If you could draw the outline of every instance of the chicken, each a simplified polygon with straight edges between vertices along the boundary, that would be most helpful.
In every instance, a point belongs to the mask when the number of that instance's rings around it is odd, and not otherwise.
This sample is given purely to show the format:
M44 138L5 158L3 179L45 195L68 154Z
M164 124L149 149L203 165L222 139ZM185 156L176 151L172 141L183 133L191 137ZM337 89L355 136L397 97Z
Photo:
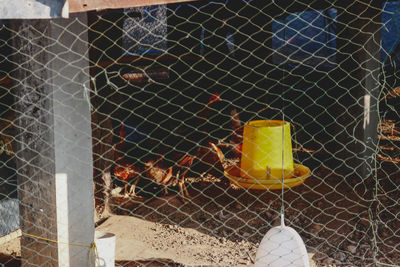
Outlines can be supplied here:
M135 190L137 186L141 189L140 194L153 196L157 194L154 190L154 185L156 185L164 187L164 194L168 194L168 187L178 185L182 197L189 196L189 194L184 183L184 179L178 180L180 176L180 164L184 164L174 157L174 162L165 160L164 154L168 151L165 146L159 146L158 148L150 147L155 144L149 139L142 142L140 147L135 145L131 146L133 142L127 143L127 130L125 125L122 123L119 131L120 139L116 145L115 158L116 163L114 167L114 176L124 183L124 196L135 195ZM128 193L127 187L133 180L135 180ZM135 156L135 163L133 163L133 156ZM178 164L174 164L177 160Z
M243 126L240 120L238 110L231 106L229 102L223 100L218 92L216 92L208 98L208 102L199 113L200 130L208 134L208 140L220 147L224 147L232 151L235 156L240 158L241 156L243 133Z
M168 188L178 186L181 197L184 202L185 197L189 198L190 196L185 185L184 177L181 176L182 172L182 167L189 163L192 159L187 152L186 154L179 153L164 144L160 144L152 151L156 153L152 155L150 153L143 159L144 171L144 176L148 181L140 184L144 186L145 193L151 193L148 191L153 191L153 195L157 194L153 189L157 189L154 185L154 183L163 189L165 196L168 192ZM152 182L154 187L149 186Z
M221 140L227 139L234 133L233 129L237 130L238 134L242 128L236 110L235 117L233 117L229 102L222 100L218 91L209 96L207 103L204 106L195 116L197 120L195 126L197 126L197 132L190 129L171 129L171 134L163 140L171 150L162 152L166 161L175 165L178 182L180 186L180 192L182 196L190 197L186 190L185 181L186 177L191 173L204 179L206 174L210 174L219 180L225 185L230 185L229 181L224 175L223 163L226 157L219 147ZM234 124L234 118L239 122Z
M223 100L218 92L216 92L210 96L207 103L203 108L198 114L199 128L200 131L207 134L206 139L213 143L217 143L222 140L226 140L232 133L231 122L232 118L231 114L231 106L229 102ZM206 143L204 139L201 143Z
M125 141L126 133L124 124L122 122L119 132L119 138L120 138L117 144L115 145L114 146L114 160L117 162L121 160L123 160L123 152Z
M225 185L229 184L229 180L223 176L224 170L222 163L224 160L224 155L217 145L209 142L207 146L199 146L193 154L187 153L183 153L173 150L168 147L164 147L159 150L160 157L154 160L146 160L144 164L145 166L145 176L160 185L164 186L164 194L168 194L168 187L174 186L178 186L180 196L183 202L186 202L186 199L191 198L186 186L185 181L186 177L189 172L202 177L207 173L211 174L215 177L220 178Z
M134 164L128 159L127 159L125 151L127 146L126 145L127 132L124 123L122 123L119 132L119 141L114 147L114 161L115 163L113 167L113 174L119 181L123 183L124 187L124 196L127 197L130 195L134 195L135 188L140 178L140 175L143 171L143 166L140 166L140 164ZM130 186L129 192L128 189L129 184Z
M185 196L190 198L190 196L186 189L186 187L184 183L186 176L189 172L199 176L203 179L206 173L210 174L217 178L219 178L224 185L229 185L229 181L224 175L224 169L222 164L224 160L224 155L217 145L213 143L209 142L206 146L201 146L197 149L196 153L192 156L187 154L182 157L178 162L178 166L181 173L179 178L180 190L181 195L186 192Z
M205 146L200 146L197 151L194 158L192 166L190 166L190 170L192 173L199 174L204 180L205 174L210 174L221 181L221 183L225 185L229 185L229 181L224 175L223 160L224 162L225 157L223 153L219 147L215 144L211 142L207 142L209 143Z
M156 159L150 159L144 162L144 169L145 167L144 173L145 177L150 179L155 182L159 185L162 185L164 188L164 194L167 194L168 192L167 188L174 180L173 174L173 170L172 166L167 167L162 160L161 156L160 158Z
M240 120L239 115L239 114L236 109L231 110L232 122L232 130L233 130L230 142L231 149L236 158L240 158L242 153L243 133L243 126Z
M140 178L139 175L141 172L141 168L138 167L130 163L126 162L119 162L121 163L117 163L115 167L114 165L114 170L113 172L114 176L118 178L119 180L123 182L124 186L124 196L126 197L134 194L135 187ZM135 182L132 184L128 195L128 186L135 178Z
M117 164L113 174L124 182L126 188L131 180L136 179L135 183L131 186L130 195L134 192L134 186L143 187L145 191L149 191L154 190L147 185L154 183L164 188L164 194L168 193L168 188L172 186L178 186L180 195L182 199L191 198L185 184L185 180L189 172L204 178L206 174L210 174L221 181L224 185L229 185L229 181L224 175L223 161L225 157L218 145L219 140L228 138L235 131L240 132L241 127L240 122L234 125L233 119L238 119L238 113L234 117L229 109L228 102L222 100L218 92L211 95L203 109L199 111L196 117L198 119L199 131L195 131L188 127L171 127L170 131L167 136L162 137L162 142L158 144L158 148L153 147L150 141L141 141L142 151L145 146L146 156L139 158L143 151L135 154L137 167L125 160L127 152L123 152L126 148L127 130L126 126L122 124L119 132L120 136L120 142L116 146L117 150L116 157ZM141 171L143 175L149 181L144 181L139 183Z

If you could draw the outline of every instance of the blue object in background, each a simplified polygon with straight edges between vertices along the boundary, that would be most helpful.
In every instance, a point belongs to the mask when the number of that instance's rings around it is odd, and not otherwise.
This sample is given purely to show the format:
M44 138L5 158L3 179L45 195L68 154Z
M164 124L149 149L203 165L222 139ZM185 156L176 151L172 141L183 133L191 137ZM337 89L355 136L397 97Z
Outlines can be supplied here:
M275 64L300 64L311 67L326 65L332 65L335 61L336 46L335 27L337 10L333 8L326 11L308 11L293 13L282 19L274 19L272 26L273 36L272 43L272 47L275 52L273 58Z
M385 62L388 56L393 53L394 49L399 45L400 37L400 1L395 2L386 2L383 4L382 23L382 32L381 30L382 38L382 60Z
M125 140L129 142L136 143L140 142L148 138L149 138L149 136L144 130L140 129L140 127L131 122L127 121L125 122L124 123L124 129L126 133Z
M11 198L8 198L0 200L0 237L8 234L19 229L19 203L17 199Z
M272 26L273 37L272 42L272 46L275 53L273 58L275 64L301 64L305 67L315 68L317 66L332 67L335 62L336 46L336 35L337 9L331 8L327 10L307 11L293 13L282 19L274 19ZM382 62L385 62L389 56L399 44L400 40L400 1L383 3L381 36L382 40L382 45L381 56Z

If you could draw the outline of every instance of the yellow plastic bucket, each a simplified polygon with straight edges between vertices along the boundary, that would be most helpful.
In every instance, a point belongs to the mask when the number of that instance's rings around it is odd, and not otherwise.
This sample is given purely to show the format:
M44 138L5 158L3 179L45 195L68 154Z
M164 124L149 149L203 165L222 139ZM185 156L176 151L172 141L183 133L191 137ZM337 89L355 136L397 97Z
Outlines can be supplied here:
M290 127L290 123L277 120L257 120L248 122L244 127L241 163L241 177L249 179L265 180L267 179L278 180L282 179L282 173L285 179L293 177L294 173L294 169L291 138Z

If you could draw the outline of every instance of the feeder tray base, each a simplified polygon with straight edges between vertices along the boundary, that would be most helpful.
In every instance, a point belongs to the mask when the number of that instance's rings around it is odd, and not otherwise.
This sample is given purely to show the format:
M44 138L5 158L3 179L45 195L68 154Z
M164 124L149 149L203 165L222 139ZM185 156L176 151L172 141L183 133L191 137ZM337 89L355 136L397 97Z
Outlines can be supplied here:
M245 178L240 176L240 167L235 165L227 169L225 172L226 177L228 177L232 183L240 187L244 188L260 190L275 190L282 189L282 180L278 179L255 179ZM297 186L301 184L309 177L311 173L309 168L305 166L298 164L294 164L294 178L287 178L283 180L283 188L289 188Z

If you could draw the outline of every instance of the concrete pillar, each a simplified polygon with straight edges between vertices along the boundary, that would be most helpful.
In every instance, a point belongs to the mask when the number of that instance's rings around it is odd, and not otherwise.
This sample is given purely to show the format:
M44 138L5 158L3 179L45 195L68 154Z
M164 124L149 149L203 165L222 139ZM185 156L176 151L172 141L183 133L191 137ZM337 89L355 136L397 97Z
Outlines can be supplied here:
M373 162L375 158L375 150L377 142L378 111L377 104L380 89L379 74L381 69L380 60L381 21L382 7L380 1L364 1L347 2L338 7L337 30L337 56L338 68L332 78L339 84L335 94L336 103L334 113L336 114L335 137L330 143L331 151L335 160L334 166L339 171L364 179L370 176L373 170Z
M16 97L16 110L17 144L16 155L17 160L21 229L23 233L21 241L22 266L78 266L87 267L92 266L89 262L90 245L94 238L94 215L92 151L90 115L88 92L84 89L89 87L89 71L86 14L80 14L69 19L39 20L22 20L14 23L14 47L18 50L14 59L19 67L12 75L18 81L12 92ZM40 238L50 239L57 242L46 241ZM79 243L81 246L70 245Z
M57 192L57 200L65 198L67 208L61 203L57 206L58 238L70 243L85 244L89 245L93 242L94 234L94 211L93 178L91 122L89 95L90 84L89 79L88 41L88 33L86 13L81 13L66 19L51 20L51 34L57 41L51 51L58 56L51 60L50 66L53 71L52 80L53 94L54 133L56 188L62 190ZM89 258L90 248L86 247L72 246L58 246L59 263L64 266L89 266ZM70 265L64 265L68 260Z

